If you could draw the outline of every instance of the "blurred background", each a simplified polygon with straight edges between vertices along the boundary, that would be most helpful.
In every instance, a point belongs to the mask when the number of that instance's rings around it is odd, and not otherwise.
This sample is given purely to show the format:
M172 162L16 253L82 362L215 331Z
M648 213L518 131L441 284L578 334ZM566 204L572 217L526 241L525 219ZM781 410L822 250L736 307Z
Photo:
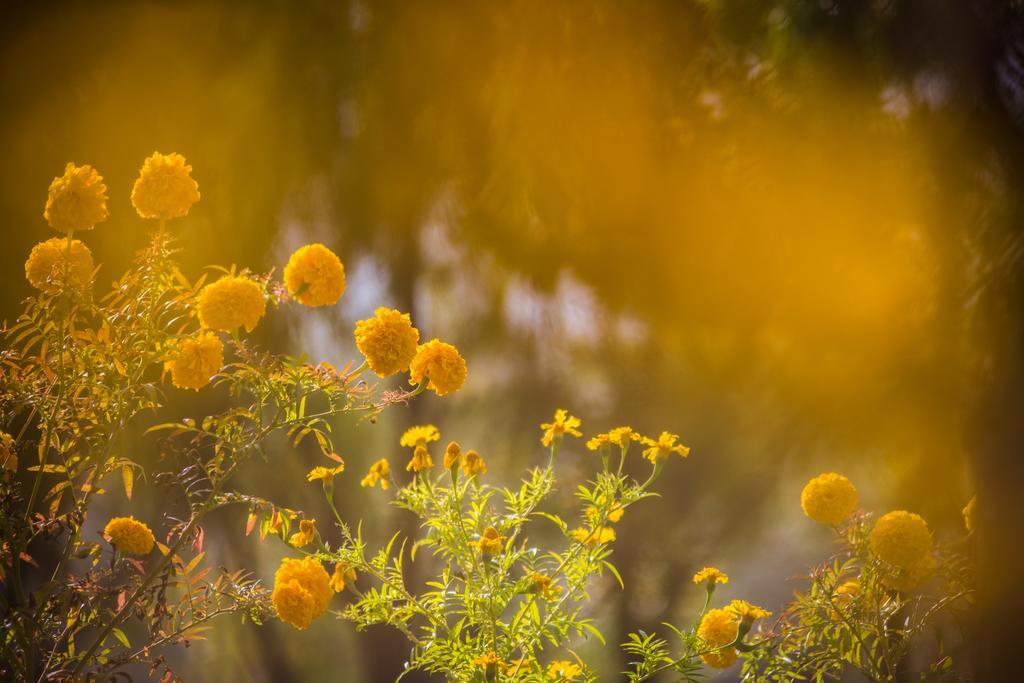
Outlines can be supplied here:
M279 269L296 246L320 240L342 255L349 291L333 310L292 308L269 315L255 334L266 345L340 366L355 355L351 326L381 304L408 310L424 336L455 342L469 361L469 382L454 398L424 397L338 439L350 472L339 482L342 513L379 538L416 529L377 492L358 488L359 475L375 458L399 456L398 435L410 424L430 422L488 459L490 481L511 483L542 458L537 426L561 406L582 417L587 435L624 423L650 434L668 428L693 448L689 460L672 462L659 485L664 497L632 509L620 525L614 556L628 590L608 578L594 585L594 609L610 647L583 641L575 650L613 680L626 664L615 647L628 631L691 619L702 598L689 576L708 563L731 575L727 599L739 596L778 612L801 582L797 577L832 552L829 532L801 516L798 493L807 479L824 471L843 471L857 484L866 510L908 509L925 515L941 541L962 535L960 510L974 492L979 496L980 610L961 663L981 680L1007 680L1014 621L1024 606L1019 590L1022 463L1022 175L1024 159L1024 16L1017 1L703 0L451 2L309 0L305 2L46 2L8 8L0 32L0 119L2 318L13 319L27 290L21 266L32 245L50 236L42 215L48 182L70 161L95 165L110 188L111 218L84 237L101 263L100 290L122 272L150 229L131 208L129 190L143 159L155 150L185 154L203 197L177 225L185 271L196 277L208 263ZM385 629L360 632L327 617L302 634L277 622L258 627L222 621L205 642L170 655L185 680L389 681L401 671L406 642ZM319 515L303 475L321 456L282 447L275 461L246 470L238 486ZM268 582L285 548L243 536L244 509L212 520L211 560L232 569L251 566ZM554 504L567 513L575 482L592 472L592 456L577 442L560 457L565 477ZM132 513L156 521L158 502L137 495ZM213 408L189 394L178 407L187 414ZM432 566L421 554L411 570L421 581Z

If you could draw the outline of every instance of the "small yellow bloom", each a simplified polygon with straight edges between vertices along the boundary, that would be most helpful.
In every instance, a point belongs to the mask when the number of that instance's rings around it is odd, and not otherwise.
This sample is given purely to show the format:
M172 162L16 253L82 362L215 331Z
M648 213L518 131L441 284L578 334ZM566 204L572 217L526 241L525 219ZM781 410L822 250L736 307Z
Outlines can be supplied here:
M360 485L363 487L373 487L380 483L382 490L387 490L390 486L389 481L390 467L387 459L380 459L372 465L367 475L361 480Z
M714 567L705 567L693 575L693 583L698 584L706 581L709 585L720 584L726 584L730 581L728 575Z
M608 432L597 435L589 440L586 444L587 448L593 451L598 450L603 447L614 445L618 446L622 449L626 449L630 442L637 435L629 426L624 426L613 429Z
M767 618L771 616L771 612L742 600L736 600L732 601L725 609L735 614L743 621L748 623L760 618Z
M452 469L458 466L461 459L461 449L458 443L454 441L449 443L446 449L443 462L445 469Z
M432 425L426 425L422 426L414 426L405 431L400 440L400 446L414 448L420 446L426 446L428 442L438 441L440 438L440 434L437 428Z
M724 647L734 642L738 634L739 622L735 613L725 609L710 609L703 617L699 626L697 635L703 640L705 650L715 650L701 655L701 659L708 665L714 668L726 668L732 665L737 659L737 653L735 647Z
M557 680L573 681L582 674L582 670L580 666L574 663L563 660L558 660L550 663L547 669L547 675Z
M975 528L974 522L975 516L976 496L973 496L962 511L965 527L968 533L972 533Z
M412 457L407 465L406 470L411 471L418 472L431 469L434 465L433 461L426 447L422 446L417 446Z
M607 514L607 521L613 523L620 521L624 514L624 507L618 502L614 502ZM587 516L592 525L597 524L600 520L600 508L597 506L589 506L586 511ZM603 494L598 500L601 508L605 506L605 500Z
M30 284L41 291L52 293L59 291L65 281L65 270L69 288L81 291L86 289L91 283L95 267L91 251L79 240L72 240L69 254L67 238L52 238L33 247L25 264L25 275Z
M882 574L881 582L888 587L903 592L909 592L915 589L927 580L935 571L937 564L930 552L916 562L904 568L895 566L889 571Z
M475 656L471 662L473 665L482 669L489 675L493 675L499 667L504 668L505 664L495 651L491 650L481 655Z
M487 467L483 458L474 450L470 450L464 455L462 468L466 477L473 477L473 476L486 473Z
M343 264L335 253L322 244L316 243L301 247L292 254L284 270L283 276L286 287L292 298L304 305L313 307L335 304L345 291L346 281Z
M487 527L478 541L471 541L470 544L480 550L483 555L492 555L501 552L506 537L500 535L494 527Z
M832 596L832 603L834 607L830 617L834 621L840 621L861 594L861 584L859 579L855 578L846 581L837 587Z
M581 425L581 420L574 416L569 415L566 409L557 409L552 423L545 423L541 424L540 429L544 431L541 441L545 447L550 446L553 441L562 439L566 434L576 437L581 437L582 433L578 429Z
M178 388L198 390L207 385L224 364L223 345L220 339L213 333L205 332L179 342L176 356L165 363L165 369L170 372L173 384Z
M316 523L314 519L300 521L299 527L299 531L295 532L289 539L289 544L295 547L301 548L313 542L316 535Z
M8 432L0 432L0 469L11 471L16 471L18 468L18 458L14 438Z
M869 536L869 545L873 554L885 562L897 568L908 569L918 564L932 549L932 537L926 521L919 515L905 511L900 510L890 512L878 519Z
M263 286L248 277L236 276L225 276L203 288L199 295L198 313L201 324L208 329L233 332L240 326L244 326L247 332L251 332L266 312L266 300Z
M407 370L416 354L419 340L419 331L413 326L409 315L396 310L380 307L375 310L374 318L357 321L354 333L357 348L366 359L369 366L379 377L384 377Z
M281 620L300 630L307 628L312 621L325 612L332 594L329 575L318 560L310 557L299 559L285 558L275 574L274 586L272 600L276 613Z
M106 187L101 176L89 165L77 166L72 163L68 163L62 176L54 178L50 185L44 215L49 225L56 230L63 232L89 230L109 216L107 205Z
M147 525L130 517L115 517L108 522L103 533L121 552L139 555L148 555L152 550L155 543L155 537Z
M134 184L131 195L131 201L140 217L147 219L171 219L185 216L192 205L200 199L197 182L191 177L192 166L187 164L183 156L176 153L165 155L155 151L151 156L146 159Z
M529 583L528 592L537 594L547 600L555 600L562 591L561 586L557 585L551 577L535 571L532 571L528 576Z
M318 466L312 469L307 475L307 481L311 482L319 480L326 484L332 482L334 477L344 471L345 467L343 463L335 467L330 468L322 466Z
M639 437L639 441L645 448L642 455L653 463L663 460L673 453L679 455L684 458L688 457L690 449L684 445L680 444L677 445L678 435L663 431L657 440L652 439L648 437Z
M836 525L850 516L856 509L858 502L857 490L848 478L836 473L824 473L810 480L801 492L801 506L806 516L820 524Z
M343 591L347 583L353 583L357 577L354 567L344 562L339 562L335 564L334 571L330 581L331 588L334 592L339 593Z
M419 346L414 357L410 363L410 384L418 385L425 380L429 380L427 387L439 396L443 396L458 391L465 382L468 372L466 362L457 349L450 344L435 339Z
M573 538L577 541L589 547L594 547L598 545L612 542L616 540L616 535L614 529L607 526L603 526L596 529L590 530L581 527L574 529L571 533Z

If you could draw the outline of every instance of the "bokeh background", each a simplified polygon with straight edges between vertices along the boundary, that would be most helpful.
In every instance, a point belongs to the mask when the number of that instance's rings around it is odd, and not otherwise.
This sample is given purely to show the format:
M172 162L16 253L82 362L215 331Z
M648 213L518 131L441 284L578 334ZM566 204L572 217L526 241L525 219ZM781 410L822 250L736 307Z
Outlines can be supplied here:
M469 360L469 383L452 399L424 398L344 434L340 449L351 470L339 483L342 512L380 538L416 528L355 476L377 457L396 457L401 429L427 420L488 458L491 480L510 482L542 458L536 425L562 406L581 416L588 434L621 424L680 433L693 455L666 468L659 499L638 507L622 521L614 558L628 587L623 593L610 577L594 586L595 612L611 646L582 642L576 650L614 680L625 664L615 647L628 631L691 618L702 596L688 581L695 568L714 563L732 575L729 593L778 610L801 583L795 578L831 552L829 533L801 516L798 491L809 477L834 469L852 477L868 510L909 509L925 515L940 539L961 535L960 508L979 493L979 612L957 653L980 680L1009 680L1013 635L1005 626L1020 613L1021 457L1022 172L1024 164L1024 19L1018 2L898 0L699 0L451 2L309 0L302 2L47 2L8 7L0 31L0 209L3 318L12 319L27 288L20 271L31 245L49 236L42 214L47 185L68 160L95 165L110 187L112 217L87 236L108 284L145 242L147 228L130 206L129 190L142 160L154 150L181 152L193 166L203 198L177 226L186 271L196 276L209 263L280 269L292 249L311 240L327 243L345 260L350 289L334 310L290 309L269 315L256 334L265 344L339 365L353 357L352 324L382 304L408 309L425 336L452 340ZM406 645L387 629L357 633L346 623L324 618L305 633L275 622L259 628L223 620L205 642L170 656L186 680L389 681L400 672ZM276 458L243 473L244 487L316 515L314 492L302 477L319 456L282 446ZM243 536L244 509L215 518L206 532L212 561L232 569L251 566L268 582L284 548ZM573 484L593 466L579 443L561 457L566 479L554 501L561 512L571 509ZM155 521L165 509L137 494L133 513ZM197 415L212 407L190 395L177 408ZM418 558L411 572L422 581L431 561Z

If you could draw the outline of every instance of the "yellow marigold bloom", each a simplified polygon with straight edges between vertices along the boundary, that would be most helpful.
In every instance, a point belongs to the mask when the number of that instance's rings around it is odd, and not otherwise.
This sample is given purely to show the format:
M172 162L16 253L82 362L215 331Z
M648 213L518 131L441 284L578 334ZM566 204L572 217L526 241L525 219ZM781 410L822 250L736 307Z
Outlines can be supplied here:
M412 457L407 465L406 470L411 471L418 472L431 469L434 464L429 452L425 446L417 446Z
M835 473L824 473L810 480L803 489L801 495L801 506L806 516L820 524L836 525L850 516L856 509L858 502L858 493L851 481L845 476Z
M173 384L178 388L198 390L207 385L224 364L222 341L214 333L205 332L179 342L176 356L165 363L165 370L170 371Z
M407 370L416 354L419 340L419 331L412 325L410 316L393 309L380 307L375 310L374 317L356 322L354 333L356 345L360 353L365 357L370 368L380 377L384 377Z
M704 663L714 668L726 668L732 665L737 659L737 653L734 647L723 647L734 642L737 636L739 627L739 621L734 613L725 609L711 609L703 616L697 633L703 642L706 649L715 649L715 651L706 653L700 656Z
M741 621L751 622L757 619L770 617L772 613L758 606L754 605L742 600L736 599L731 602L725 609L737 615Z
M355 569L350 565L344 562L339 562L335 564L334 571L330 580L330 587L334 592L339 593L343 591L347 583L351 583L355 581L357 577Z
M343 463L337 466L332 468L321 466L314 467L307 475L307 481L311 482L318 480L328 483L332 482L334 477L344 471L345 467Z
M975 530L974 522L975 516L976 496L973 496L962 511L965 527L968 532L971 533Z
M440 434L437 428L432 425L425 425L421 426L414 426L405 431L400 440L400 446L414 448L420 446L426 446L426 443L440 440Z
M558 660L550 663L547 669L547 675L557 680L563 680L570 681L575 680L578 676L582 675L582 670L580 666L571 662L563 660Z
M247 332L251 332L265 313L266 301L264 289L260 284L250 278L238 276L226 276L204 287L199 296L198 311L200 322L205 328L233 333L239 326L244 326Z
M846 581L837 587L832 596L832 602L834 609L829 617L834 621L840 621L849 610L851 606L860 595L862 590L860 580L856 578Z
M443 462L445 469L452 469L458 466L461 459L461 449L458 443L454 441L449 443L446 449Z
M684 458L688 457L690 449L684 445L675 443L680 436L664 431L663 431L657 440L652 439L648 437L641 437L638 439L645 448L642 455L653 463L660 461L674 453L679 455Z
M540 428L544 433L541 439L542 444L546 447L551 445L553 441L562 439L566 434L576 437L582 437L582 433L578 429L581 425L581 420L574 416L569 415L566 409L557 409L552 423L541 423Z
M8 432L0 432L0 469L14 471L18 469L18 458L14 438Z
M139 555L148 555L152 550L155 543L155 537L147 525L130 517L115 517L108 522L103 533L121 552Z
M496 671L498 667L504 667L504 663L495 651L491 650L481 655L476 656L472 659L471 663L475 666L485 670L488 674L492 674Z
M373 487L380 483L382 490L387 490L390 486L388 478L390 471L389 463L384 459L380 459L372 465L367 475L361 480L360 485L363 487Z
M314 243L300 248L293 253L285 267L283 275L285 285L292 298L306 306L322 306L335 304L345 291L346 281L343 264L335 253L322 244Z
M300 630L306 629L313 620L324 613L332 595L329 576L319 561L311 557L301 559L285 558L276 572L272 600L276 613L281 620Z
M140 217L150 219L170 219L186 216L192 204L200 199L197 182L191 177L192 166L187 164L183 156L176 153L166 155L156 152L145 160L131 192L131 201Z
M580 527L575 529L571 533L572 537L577 541L589 547L594 547L600 544L609 543L616 540L616 535L614 529L608 526L604 526L591 530Z
M589 440L586 445L589 450L595 451L606 446L616 445L623 449L627 447L636 434L629 426L624 426L613 429L608 432L597 435Z
M473 477L473 476L486 473L487 469L485 461L475 450L470 450L464 455L462 468L466 477Z
M466 362L457 349L450 344L435 339L419 346L410 364L410 384L418 385L425 380L429 380L427 387L439 396L443 396L458 391L466 380L468 372Z
M314 541L316 534L316 523L314 519L308 520L301 520L299 526L299 530L291 535L288 541L290 545L300 548L306 546Z
M65 280L65 269L69 288L83 291L90 285L95 266L91 252L80 240L72 240L69 254L67 238L52 238L33 247L25 264L25 275L30 284L41 291L52 293L60 290Z
M54 178L49 187L48 196L44 211L44 217L52 228L64 232L86 230L91 229L109 216L107 205L106 187L101 176L89 165L77 166L72 163L68 163L62 176Z
M890 512L878 519L869 536L870 549L878 558L895 567L906 569L912 567L929 554L932 548L932 538L926 521L919 515L905 511L900 510Z
M528 592L538 594L546 600L554 600L562 592L562 588L554 582L553 577L534 571L528 575L529 585Z
M720 584L727 584L729 581L729 576L717 568L713 567L705 567L693 575L692 582L698 584L706 581L709 585Z
M914 590L928 579L935 571L937 564L930 552L917 561L905 568L895 567L890 571L883 573L881 582L888 587L899 591L906 592Z
M619 501L612 504L607 516L607 521L614 523L620 521L624 514L624 509ZM586 512L588 518L592 524L597 524L600 520L600 509L596 506L589 506ZM603 495L598 498L601 507L605 506L605 500Z
M501 552L506 537L500 535L498 531L493 527L488 526L484 531L478 541L471 541L470 544L480 550L483 555L492 555Z

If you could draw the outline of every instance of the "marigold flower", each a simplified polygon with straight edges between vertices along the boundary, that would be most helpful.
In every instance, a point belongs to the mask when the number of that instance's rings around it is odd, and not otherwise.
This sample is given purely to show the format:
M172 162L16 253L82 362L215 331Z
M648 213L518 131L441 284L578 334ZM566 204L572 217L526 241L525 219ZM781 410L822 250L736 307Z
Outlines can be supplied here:
M862 590L860 580L856 578L846 581L838 586L834 592L831 601L834 607L830 617L834 621L842 620L844 614L849 610L851 606L860 595Z
M965 527L968 533L972 533L975 528L974 522L975 516L976 496L973 496L962 511Z
M301 304L312 307L335 304L345 291L346 281L343 264L335 253L322 244L316 243L301 247L292 254L284 269L283 275L285 285L290 295Z
M91 252L86 245L79 240L72 240L69 251L67 238L52 238L34 246L25 264L25 275L30 284L41 291L52 293L59 291L65 281L65 270L67 278L66 282L69 287L76 290L84 290L90 285L95 266Z
M483 555L492 555L501 552L506 537L500 535L498 531L493 527L488 526L484 531L478 541L471 541L470 544L480 550Z
M544 431L541 441L546 448L551 445L553 441L562 439L566 434L576 437L582 437L582 433L578 429L581 425L581 420L574 416L569 415L566 409L557 409L552 423L544 423L540 425L540 429Z
M77 166L73 163L68 163L62 176L54 178L49 187L48 196L44 211L44 216L50 226L59 231L66 232L92 229L98 223L108 218L106 187L101 176L89 165Z
M595 451L608 446L614 445L618 446L622 449L626 449L633 438L638 435L628 426L613 428L608 432L596 435L586 442L586 447L590 450Z
M820 524L836 525L850 516L856 509L858 502L858 493L851 481L845 476L835 473L824 473L810 480L803 489L801 495L801 506L806 516Z
M200 199L197 182L191 177L192 166L187 164L183 156L176 153L166 155L156 152L145 160L131 192L131 201L140 217L147 219L170 219L186 216L192 204Z
M706 581L709 585L720 584L725 584L729 583L729 579L728 575L717 568L713 567L705 567L693 575L692 582L698 584Z
M598 545L612 542L616 540L616 534L613 528L605 526L591 530L580 527L575 529L571 532L572 537L577 541L589 547L594 547Z
M443 462L445 469L452 469L458 466L461 459L461 449L458 443L453 441L449 443L446 449Z
M176 356L165 363L165 370L170 371L173 384L178 388L198 390L207 385L224 364L222 341L214 333L205 332L179 342Z
M440 433L434 425L412 426L404 432L400 440L400 446L414 448L418 446L426 446L426 443L440 440Z
M155 543L155 537L147 525L130 517L113 517L105 526L103 534L122 552L140 555L148 555L152 550Z
M892 570L884 572L880 581L887 587L903 592L909 592L915 589L927 580L935 571L937 564L930 551L920 559L907 567L900 567L894 566Z
M487 467L483 458L474 450L470 450L464 455L462 468L464 473L467 478L486 473Z
M363 487L373 487L380 483L382 490L387 490L390 486L388 478L390 471L390 466L386 459L380 459L372 465L367 475L361 480L360 485Z
M770 617L772 613L758 606L749 603L743 600L735 599L725 609L735 614L743 621L748 623L760 618L766 618Z
M0 432L0 469L12 471L16 471L18 467L18 458L14 438L8 432Z
M489 674L493 674L498 667L504 667L504 663L495 651L491 650L481 655L477 655L472 659L471 663L475 666L485 670Z
M594 524L600 523L600 507L605 507L605 499L603 495L598 497L599 506L589 506L586 511L588 519ZM619 501L612 504L607 516L607 521L613 523L620 521L624 514L624 508Z
M205 328L233 333L239 326L244 326L247 332L251 332L265 313L266 303L264 288L257 282L247 277L239 276L225 276L203 288L199 295L198 310L200 322Z
M734 642L738 634L739 622L734 612L724 609L710 609L704 615L698 628L697 634L704 643L705 648L713 650L700 656L704 663L714 668L726 668L732 665L737 659L737 653L735 647L724 647Z
M431 469L434 464L429 452L425 446L417 446L412 457L407 465L406 470L411 471L418 472Z
M573 681L582 674L582 670L580 666L574 663L563 660L557 660L550 663L547 669L547 675L557 680Z
M324 613L332 595L329 576L319 561L311 557L301 559L285 558L276 572L272 600L276 613L281 620L300 630L306 629L313 620Z
M407 370L416 354L419 340L419 331L412 325L410 316L393 309L380 307L375 310L374 317L357 322L354 332L355 342L359 351L366 359L372 371L380 377L384 377Z
M321 466L314 467L307 475L307 481L311 482L319 480L325 483L329 483L333 481L334 476L343 472L345 467L343 462L337 466L332 468Z
M688 457L690 449L684 445L675 443L680 436L664 431L663 431L657 440L652 439L648 437L641 437L638 439L645 448L642 455L653 463L660 461L672 454L677 454L684 458Z
M356 580L357 575L354 567L344 562L339 562L335 564L334 571L330 580L330 587L335 593L339 593L343 591L347 583L351 583Z
M926 521L919 515L901 510L890 512L879 518L869 536L869 545L872 553L885 562L898 568L907 569L915 565L931 552L932 546L932 538Z
M299 526L299 530L291 535L288 541L290 545L299 548L306 546L314 541L316 534L316 522L312 519L307 520L301 520Z
M464 383L468 374L466 362L457 349L450 344L435 339L419 346L410 364L410 384L418 385L425 380L429 380L427 387L439 396L443 396L458 391Z
M551 577L536 571L531 571L528 576L529 583L528 592L537 594L547 600L554 600L562 591L561 586L557 585Z

